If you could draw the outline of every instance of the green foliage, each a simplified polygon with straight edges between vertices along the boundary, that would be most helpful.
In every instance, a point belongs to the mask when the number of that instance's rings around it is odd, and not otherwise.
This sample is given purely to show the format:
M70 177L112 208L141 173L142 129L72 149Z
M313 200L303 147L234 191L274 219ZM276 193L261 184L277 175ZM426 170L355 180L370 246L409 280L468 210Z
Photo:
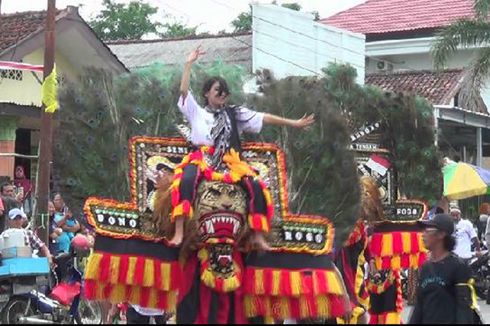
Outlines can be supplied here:
M297 3L285 3L280 6L293 10L298 11L300 11L302 9L301 5Z
M464 108L470 110L475 111L479 108L480 92L484 85L486 79L490 73L490 49L488 46L490 39L490 24L488 17L490 6L490 0L474 0L475 18L471 19L467 18L457 20L447 27L439 32L431 50L434 61L434 65L438 69L444 68L448 60L460 47L467 48L476 48L476 56L466 68L467 73L460 94L460 105Z
M442 176L441 172L442 160L434 143L434 119L432 106L423 98L401 93L396 94L382 91L378 88L370 86L361 87L355 83L356 72L354 68L343 65L332 64L324 71L327 77L326 86L329 94L335 102L343 115L349 118L351 128L355 130L378 121L382 122L383 128L382 132L381 145L391 151L391 160L396 172L395 182L401 195L405 195L409 198L423 199L428 201L439 199L441 195Z
M164 23L158 22L152 22L150 18L157 13L158 8L154 7L147 3L138 1L132 1L127 4L116 3L112 0L103 0L104 8L98 16L93 20L89 22L90 26L94 29L95 33L104 41L111 40L134 40L141 39L144 35L152 33L156 34L164 38L183 37L196 35L197 26L187 26L180 22L174 20L172 16L166 16L169 21Z
M239 66L229 66L218 61L208 66L196 65L192 69L191 88L199 100L202 86L207 76L220 75L227 80L232 94L231 102L235 104L247 103L252 108L290 118L299 118L305 113L316 113L316 123L308 130L267 126L257 139L279 144L286 151L291 206L293 211L328 216L336 225L338 241L344 241L358 215L359 189L354 153L349 150L351 130L368 123L382 121L385 126L382 143L393 152L392 162L398 172L397 176L400 192L412 198L431 199L439 197L441 181L440 160L434 144L432 108L424 99L406 95L385 93L376 88L360 86L355 83L355 69L346 66L331 65L322 77L290 77L277 81L266 70L259 74L261 93L247 96L242 92L245 75L244 69ZM60 93L60 122L55 139L54 169L55 173L55 190L61 191L75 211L80 208L87 197L93 195L125 200L129 198L127 147L129 138L138 135L161 136L177 136L175 125L183 120L176 107L182 68L156 64L128 74L113 76L98 70L90 70L75 84L67 83Z
M237 33L246 32L251 31L252 27L252 7L253 6L249 5L249 11L240 13L231 23L231 24L234 28L234 32Z
M234 27L234 32L237 33L243 32L247 32L252 30L253 16L252 11L252 7L253 6L249 5L249 11L240 13L230 24ZM293 10L298 11L302 9L301 5L297 3L285 3L280 6ZM316 17L319 19L318 13L316 13L315 16ZM276 1L272 1L271 4L276 4Z
M474 8L478 19L482 20L486 20L490 11L490 0L475 0L474 3Z
M336 227L336 238L341 244L347 237L358 216L359 200L360 196L357 172L357 167L354 160L354 153L349 150L350 140L350 134L345 119L339 112L338 104L329 96L328 91L325 87L326 80L313 77L290 77L280 80L275 80L267 71L263 71L260 76L262 93L249 99L249 105L259 110L294 119L299 118L306 113L314 113L317 121L309 130L299 130L294 128L280 127L265 127L261 134L261 139L278 144L286 153L289 182L290 205L293 212L313 214L329 217Z
M314 16L314 21L319 21L320 19L320 15L318 11L313 11L311 12Z
M172 38L183 37L192 36L196 35L197 26L191 27L187 26L182 23L178 22L175 22L171 23L166 23L161 26L165 29L165 32L161 33L158 35L164 38Z
M145 2L132 1L128 4L115 3L113 0L103 0L104 8L98 16L93 20L88 22L98 36L103 40L140 39L144 35L150 33L156 33L159 24L151 22L150 17L157 12L157 7L153 7Z

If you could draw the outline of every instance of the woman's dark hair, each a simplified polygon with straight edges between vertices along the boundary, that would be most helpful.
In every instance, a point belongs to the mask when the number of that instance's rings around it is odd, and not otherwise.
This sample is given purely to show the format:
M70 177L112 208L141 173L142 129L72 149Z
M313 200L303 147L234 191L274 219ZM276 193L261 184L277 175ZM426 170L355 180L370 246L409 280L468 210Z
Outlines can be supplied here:
M443 239L443 245L446 251L452 252L454 250L456 243L456 242L455 238L451 235L446 234Z
M214 76L206 80L203 86L202 92L201 94L204 99L205 105L208 105L208 101L204 94L208 93L211 89L212 87L217 81L219 84L219 96L220 96L224 93L228 95L229 93L230 95L229 89L227 83L223 78L218 76Z

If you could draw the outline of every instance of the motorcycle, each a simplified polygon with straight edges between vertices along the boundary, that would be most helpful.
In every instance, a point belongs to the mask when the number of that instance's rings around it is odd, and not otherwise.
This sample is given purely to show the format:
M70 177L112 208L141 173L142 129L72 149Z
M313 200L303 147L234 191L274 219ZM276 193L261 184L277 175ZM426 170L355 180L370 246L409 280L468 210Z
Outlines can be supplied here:
M490 295L489 291L490 283L490 257L487 251L484 251L481 257L474 257L470 262L470 268L472 272L472 276L474 279L474 285L475 291L478 297L484 300L490 305Z
M83 287L82 274L78 267L81 252L72 248L69 253L62 253L53 258L57 268L46 275L32 277L28 276L3 281L0 285L0 302L2 297L8 296L8 300L4 305L0 314L2 323L15 324L55 324L59 323L94 324L102 324L102 308L99 302L88 302L82 298Z

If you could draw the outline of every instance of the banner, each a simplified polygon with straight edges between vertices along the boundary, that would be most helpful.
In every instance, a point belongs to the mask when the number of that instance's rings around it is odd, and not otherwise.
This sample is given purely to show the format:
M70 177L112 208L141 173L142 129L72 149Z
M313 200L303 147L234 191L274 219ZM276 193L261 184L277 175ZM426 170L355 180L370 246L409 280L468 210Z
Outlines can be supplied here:
M5 61L0 61L0 70L8 70L12 69L17 70L24 70L29 71L38 72L42 73L43 71L44 66L42 65L35 65L17 62Z

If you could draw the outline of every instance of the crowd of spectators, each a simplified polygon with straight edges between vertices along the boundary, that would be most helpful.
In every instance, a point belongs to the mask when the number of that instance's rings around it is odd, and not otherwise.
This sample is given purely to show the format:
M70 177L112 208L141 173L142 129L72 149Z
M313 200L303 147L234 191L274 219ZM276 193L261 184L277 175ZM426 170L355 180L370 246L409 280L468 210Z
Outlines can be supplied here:
M54 193L51 199L48 203L49 225L48 223L49 241L47 246L51 255L69 252L71 240L79 233L89 237L89 241L93 242L93 234L86 223L84 216L75 216L65 202L61 193ZM23 166L17 166L15 170L15 179L10 181L3 181L0 185L0 233L10 228L9 213L12 209L17 208L22 212L22 228L28 228L33 205L32 204L32 195L34 188L30 180L26 178Z

